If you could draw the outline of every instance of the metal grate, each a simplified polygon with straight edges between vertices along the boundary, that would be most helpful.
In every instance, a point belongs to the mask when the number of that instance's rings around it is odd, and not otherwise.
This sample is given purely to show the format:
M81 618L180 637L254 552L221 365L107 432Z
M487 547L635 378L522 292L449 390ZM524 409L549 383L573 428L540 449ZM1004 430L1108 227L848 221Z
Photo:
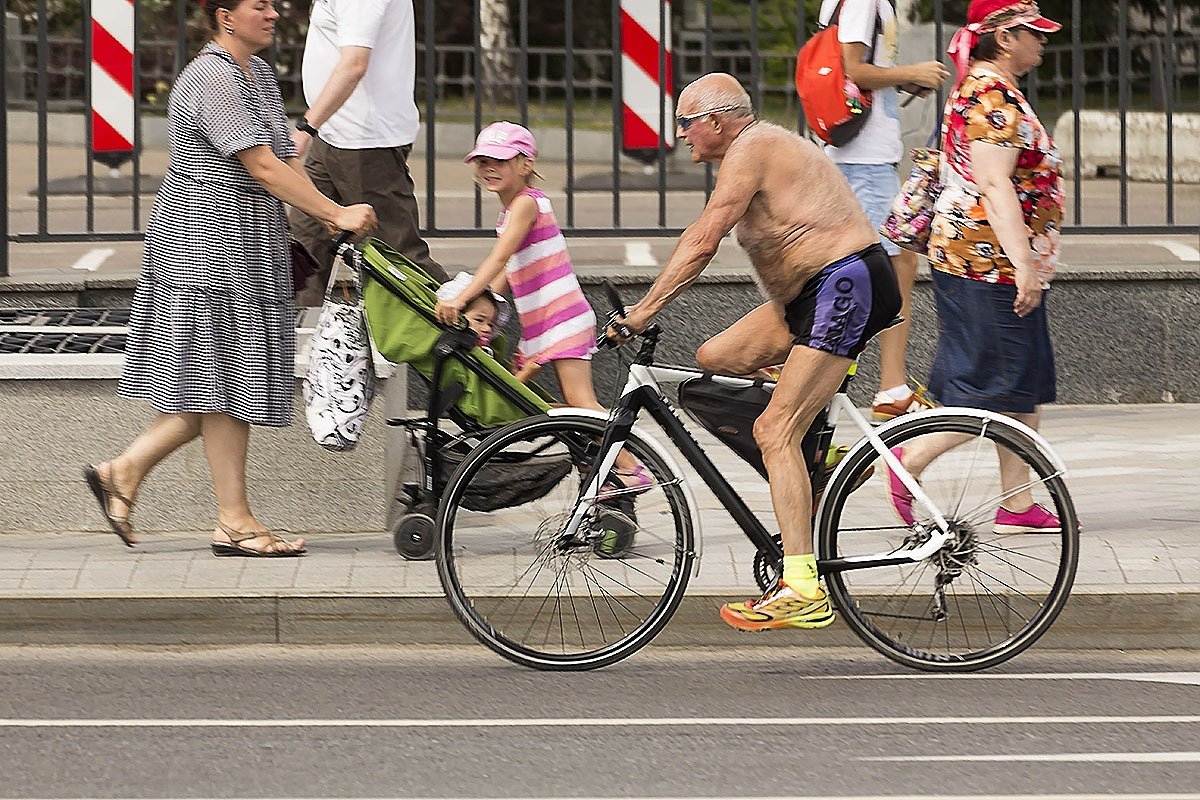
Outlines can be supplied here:
M0 355L21 354L123 354L126 338L125 334L53 333L9 332L0 331Z
M130 310L126 308L110 309L106 308L0 308L0 326L56 326L79 327L106 326L127 326L130 318Z
M0 355L37 354L55 355L64 354L123 354L125 347L131 310L126 308L0 308ZM305 309L295 309L294 326L300 328L304 322Z

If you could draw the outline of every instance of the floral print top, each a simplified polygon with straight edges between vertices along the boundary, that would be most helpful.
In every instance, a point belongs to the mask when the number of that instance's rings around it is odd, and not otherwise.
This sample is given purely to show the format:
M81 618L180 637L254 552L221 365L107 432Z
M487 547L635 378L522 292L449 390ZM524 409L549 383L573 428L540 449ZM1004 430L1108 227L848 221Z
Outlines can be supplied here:
M986 214L980 192L974 183L969 149L971 141L982 141L1001 146L1020 148L1012 181L1019 200L1038 270L1048 282L1057 264L1060 250L1060 226L1064 211L1064 196L1059 151L1021 92L1000 75L974 68L947 101L943 123L944 128L942 178L945 185L935 207L928 254L933 268L955 275L992 283L1015 284L1015 269L1000 246Z

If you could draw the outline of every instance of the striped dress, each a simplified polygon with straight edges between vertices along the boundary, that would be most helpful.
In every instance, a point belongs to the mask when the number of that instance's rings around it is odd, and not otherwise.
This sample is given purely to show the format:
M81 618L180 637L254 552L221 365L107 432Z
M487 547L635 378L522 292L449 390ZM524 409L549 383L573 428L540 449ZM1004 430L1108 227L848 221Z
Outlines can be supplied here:
M522 327L516 366L531 360L540 365L559 359L589 359L596 350L596 316L584 296L574 272L564 238L558 225L549 199L543 191L527 187L521 194L530 196L537 204L538 214L530 230L506 265L506 272ZM508 221L508 210L504 209L497 222L497 234L503 233Z
M276 77L270 65L256 56L250 58L250 74L245 74L228 52L210 41L180 73L169 96L168 116L171 160L148 222L141 275L136 288L118 395L148 400L153 408L164 413L222 413L255 425L290 426L294 388L295 319L287 224L283 203L265 190L245 168L236 154L253 146L268 146L280 160L296 156Z

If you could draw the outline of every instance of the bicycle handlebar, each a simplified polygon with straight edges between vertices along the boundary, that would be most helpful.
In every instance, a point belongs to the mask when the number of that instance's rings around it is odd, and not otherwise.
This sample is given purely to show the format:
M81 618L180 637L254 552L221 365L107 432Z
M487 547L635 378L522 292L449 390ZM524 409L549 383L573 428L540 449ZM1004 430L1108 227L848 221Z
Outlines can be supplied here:
M602 329L597 336L596 345L600 348L614 348L621 345L609 336L608 331L611 327L623 338L631 338L636 334L628 327L617 320L625 316L626 310L617 290L610 280L606 279L601 284L612 308L606 319Z

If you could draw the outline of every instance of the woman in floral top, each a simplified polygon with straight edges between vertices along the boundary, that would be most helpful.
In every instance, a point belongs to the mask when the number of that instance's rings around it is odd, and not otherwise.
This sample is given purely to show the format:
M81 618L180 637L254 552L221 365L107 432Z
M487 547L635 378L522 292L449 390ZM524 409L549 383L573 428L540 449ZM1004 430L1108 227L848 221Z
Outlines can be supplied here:
M942 178L945 187L936 204L928 248L941 331L929 386L944 404L980 408L1003 413L1037 429L1040 405L1056 398L1054 359L1043 300L1058 259L1063 202L1060 160L1055 145L1018 87L1019 78L1041 63L1046 34L1060 30L1060 24L1041 16L1033 0L971 0L967 26L957 31L949 51L957 66L957 83L945 107ZM1059 531L1059 519L1034 502L1028 489L1017 491L1028 479L1028 470L1006 451L1001 453L1002 481L1012 492L996 510L994 529L999 532ZM916 475L945 448L931 442L927 447L913 446L898 454L908 469ZM893 499L899 513L911 506L905 489Z

